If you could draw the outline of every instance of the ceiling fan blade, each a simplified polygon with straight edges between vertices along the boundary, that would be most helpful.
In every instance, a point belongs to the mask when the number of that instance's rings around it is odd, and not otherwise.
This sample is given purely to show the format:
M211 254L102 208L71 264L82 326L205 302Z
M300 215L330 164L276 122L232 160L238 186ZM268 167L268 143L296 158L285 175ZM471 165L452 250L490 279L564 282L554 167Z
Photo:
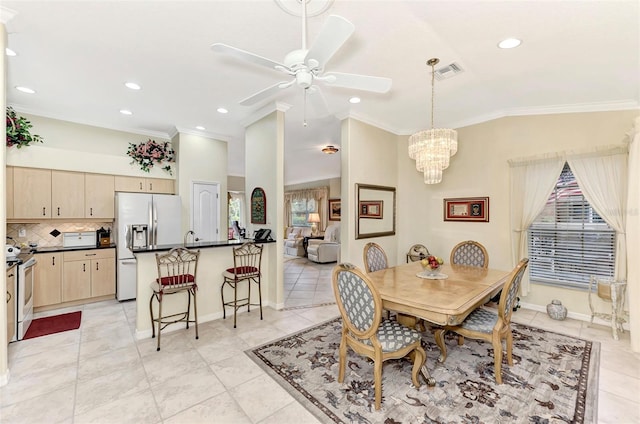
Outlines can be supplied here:
M215 52L225 54L252 63L277 70L277 67L281 67L285 69L289 69L285 65L244 50L221 43L216 43L211 45L211 49Z
M304 62L308 64L309 59L313 59L319 62L319 66L323 67L346 41L355 30L355 26L350 22L344 18L336 15L330 15L326 21L316 39L306 55Z
M240 101L239 104L246 106L254 105L260 101L266 99L270 97L282 89L281 85L289 84L289 81L281 81L258 92Z
M329 72L324 74L323 75L323 80L328 84L335 86L380 93L385 93L389 91L393 81L389 78L364 75L333 72Z

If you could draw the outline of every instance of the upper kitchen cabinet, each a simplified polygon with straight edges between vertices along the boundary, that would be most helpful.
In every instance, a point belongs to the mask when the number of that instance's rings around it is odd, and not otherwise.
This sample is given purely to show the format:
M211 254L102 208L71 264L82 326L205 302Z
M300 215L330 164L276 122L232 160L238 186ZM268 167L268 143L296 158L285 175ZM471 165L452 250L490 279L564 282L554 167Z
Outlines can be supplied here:
M48 169L27 168L15 167L13 170L13 206L15 218L36 219L48 219L52 217L51 207L52 193L52 179L51 181L52 171Z
M51 177L52 218L85 218L85 213L84 209L85 201L85 173L64 171L52 170Z
M115 176L115 192L140 192L147 193L170 194L175 194L175 181L172 179L145 178L141 177L119 176Z
M13 167L7 165L6 170L6 218L9 219L13 218L14 216L13 184Z
M84 191L85 207L84 214L85 218L96 218L112 220L115 216L114 209L115 178L113 175L93 174L86 173L84 177Z

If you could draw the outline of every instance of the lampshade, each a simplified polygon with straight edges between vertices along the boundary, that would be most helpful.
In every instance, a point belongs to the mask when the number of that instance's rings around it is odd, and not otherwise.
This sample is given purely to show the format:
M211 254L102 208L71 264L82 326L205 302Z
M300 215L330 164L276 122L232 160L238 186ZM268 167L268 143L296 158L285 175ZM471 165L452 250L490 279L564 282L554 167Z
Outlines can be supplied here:
M431 106L431 129L420 131L414 134L409 138L408 153L410 158L416 160L416 169L423 173L425 184L435 184L441 182L442 178L442 171L449 166L451 156L455 155L458 147L457 136L457 132L452 129L434 128L434 94L435 66L440 60L436 58L433 58L426 62L432 69L431 83L432 87Z
M320 222L320 218L318 213L310 213L308 218L308 222L314 223L318 223Z

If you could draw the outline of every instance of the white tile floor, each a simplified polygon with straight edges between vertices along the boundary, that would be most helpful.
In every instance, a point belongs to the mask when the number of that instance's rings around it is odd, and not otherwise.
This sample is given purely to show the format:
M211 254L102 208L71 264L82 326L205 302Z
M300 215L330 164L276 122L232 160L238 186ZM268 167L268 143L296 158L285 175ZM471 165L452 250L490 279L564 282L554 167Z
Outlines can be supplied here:
M325 305L329 303L335 303L335 299L332 288L332 271L336 263L319 264L300 257L286 257L284 265L284 284L285 308L291 308L316 305Z
M163 333L161 353L155 351L155 340L149 339L138 341L134 339L135 303L110 301L78 307L84 312L80 329L15 343L9 345L10 383L0 389L0 423L195 423L204 422L227 423L314 423L319 422L242 352L252 347L337 316L337 307L333 305L276 311L265 307L263 322L257 315L243 313L238 316L238 328L234 330L232 320L219 320L200 324L200 339L195 341L193 330ZM601 342L599 409L598 423L640 423L640 354L630 352L628 332L618 342L612 339L608 327L589 328L586 323L569 319L561 322L552 320L543 313L521 309L513 315L515 321ZM305 265L296 283L304 273L313 274ZM316 287L321 281L319 270L315 292L323 292Z

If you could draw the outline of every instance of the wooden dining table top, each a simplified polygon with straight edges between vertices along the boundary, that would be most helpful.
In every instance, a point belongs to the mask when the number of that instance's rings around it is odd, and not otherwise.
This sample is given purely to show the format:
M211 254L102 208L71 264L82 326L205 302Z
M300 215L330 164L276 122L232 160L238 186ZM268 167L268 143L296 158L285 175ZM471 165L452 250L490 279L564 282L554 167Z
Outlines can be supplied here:
M423 319L430 322L441 325L458 325L476 308L483 304L500 291L503 286L507 281L510 271L506 271L459 265L443 264L438 271L449 276L444 279L429 279L418 277L417 274L423 271L420 262L413 262L369 273L369 276L374 283L381 296L384 308Z

